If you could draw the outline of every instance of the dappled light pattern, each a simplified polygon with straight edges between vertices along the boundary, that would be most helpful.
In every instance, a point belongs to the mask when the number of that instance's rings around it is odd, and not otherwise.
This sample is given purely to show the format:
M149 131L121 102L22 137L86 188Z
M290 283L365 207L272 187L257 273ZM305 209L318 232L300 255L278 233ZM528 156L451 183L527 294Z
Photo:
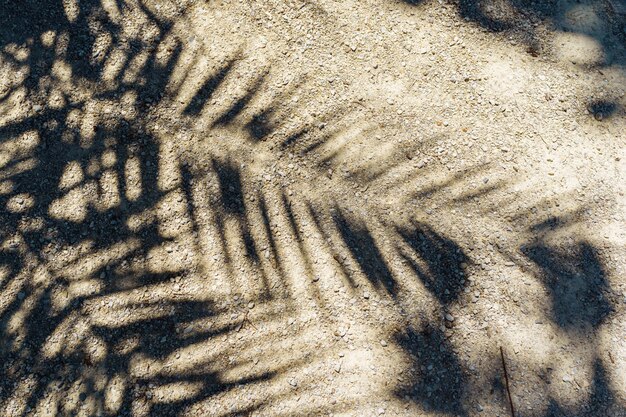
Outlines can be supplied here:
M0 1L0 70L18 74L0 85L0 371L0 416L195 416L367 414L384 406L414 414L474 416L478 393L486 380L504 386L493 361L476 371L469 347L477 334L464 335L464 327L488 310L476 294L479 265L474 236L460 228L456 234L444 232L426 205L435 200L442 211L483 199L498 207L499 191L514 186L516 179L501 177L486 186L470 187L467 183L491 172L488 164L475 163L454 172L413 160L419 146L403 145L365 156L358 144L373 143L383 123L368 120L347 101L314 114L304 113L306 99L295 99L309 80L303 76L285 81L279 63L248 60L245 45L230 43L216 35L190 40L190 9L221 7L192 1ZM578 239L565 246L555 245L547 238L562 227L558 222L506 235L520 249L504 255L526 266L551 305L549 319L571 339L592 351L593 373L580 405L566 402L554 391L532 404L540 417L624 415L623 398L616 394L598 333L619 309L611 296L610 271L601 250L590 240ZM460 1L460 12L497 31L508 26L481 14L480 3ZM498 389L490 411L505 415L507 409L502 389ZM498 343L506 344L509 329L501 325ZM228 52L219 55L210 46L223 41ZM606 118L616 109L595 105ZM593 329L590 342L579 327ZM344 396L335 395L347 386L354 389ZM465 222L454 212L447 221ZM519 370L526 359L515 358Z

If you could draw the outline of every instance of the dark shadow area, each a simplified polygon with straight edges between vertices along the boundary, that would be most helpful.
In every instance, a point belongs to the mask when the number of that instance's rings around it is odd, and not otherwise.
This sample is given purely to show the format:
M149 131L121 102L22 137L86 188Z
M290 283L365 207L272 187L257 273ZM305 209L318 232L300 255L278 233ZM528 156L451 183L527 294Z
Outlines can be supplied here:
M276 126L271 122L272 114L271 110L264 110L254 115L245 125L246 130L248 131L253 140L258 141L262 140L268 136L271 132L275 130Z
M218 72L206 80L183 111L184 114L192 116L197 116L211 98L217 89L223 82L226 77L230 72L236 60L231 60L224 65Z
M268 73L264 72L248 87L244 95L237 100L217 118L213 124L213 127L218 126L227 126L233 124L236 118L241 114L258 92L263 84L266 77L267 77ZM261 119L255 123L253 121L250 130L253 130L253 125L262 124ZM256 137L253 133L253 138L257 138Z
M230 160L224 163L214 159L213 164L214 170L217 174L220 188L221 206L217 211L226 215L232 215L236 218L240 228L240 232L245 248L245 256L258 265L260 258L255 241L251 234L244 197L242 183L242 173ZM219 233L226 239L223 231ZM225 240L223 245L228 246Z
M369 281L378 289L385 289L388 294L396 295L397 284L387 265L385 260L378 247L371 233L363 222L352 219L347 216L338 208L336 208L332 218L345 244Z
M586 242L579 242L571 246L555 247L539 240L522 248L522 252L533 262L537 265L540 279L549 291L552 301L552 319L560 326L566 329L573 329L588 326L595 328L601 324L613 310L612 304L607 297L610 289L605 274L603 264L595 248Z
M619 104L615 102L602 100L596 100L598 101L591 102L588 106L588 110L595 119L600 121L606 119L610 118L617 114L621 110Z
M422 331L409 327L402 333L396 335L396 341L414 360L413 366L416 370L409 383L402 384L396 391L396 395L410 398L423 406L425 410L444 413L448 415L463 416L467 415L464 405L464 392L466 383L466 378L455 354L451 349L444 334L429 323Z
M243 196L241 176L239 169L230 162L224 163L213 159L213 166L214 170L217 174L221 193L221 204L225 212L226 213L240 216L245 213L245 205Z
M396 230L402 238L410 247L414 254L404 254L401 248L402 258L410 265L424 285L440 302L444 306L457 300L466 285L464 269L462 265L468 262L468 258L458 244L451 240L440 235L429 226L421 223L413 222L411 229L402 228Z
M621 417L626 416L626 408L619 404L609 384L606 369L600 360L596 359L595 363L590 395L579 406L573 407L563 407L556 401L551 398L548 409L543 417L601 417L610 416Z

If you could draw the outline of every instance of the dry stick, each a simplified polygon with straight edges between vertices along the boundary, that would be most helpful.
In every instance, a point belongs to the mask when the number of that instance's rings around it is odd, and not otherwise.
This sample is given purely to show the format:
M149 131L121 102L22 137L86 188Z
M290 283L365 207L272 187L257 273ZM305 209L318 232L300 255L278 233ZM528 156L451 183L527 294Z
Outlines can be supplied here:
M506 388L508 396L511 414L512 417L515 417L515 413L509 384L509 380L506 366L504 354L502 346L500 346L500 349L502 364L504 372L505 380L506 384Z

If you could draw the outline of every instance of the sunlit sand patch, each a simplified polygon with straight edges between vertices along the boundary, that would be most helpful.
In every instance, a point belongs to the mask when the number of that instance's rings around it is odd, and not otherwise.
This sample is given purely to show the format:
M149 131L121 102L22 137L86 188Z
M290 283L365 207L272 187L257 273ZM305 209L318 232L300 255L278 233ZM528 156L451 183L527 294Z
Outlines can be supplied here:
M96 131L96 127L99 121L97 116L102 113L102 107L97 103L89 102L84 108L82 118L80 118L80 145L83 149L87 149L93 146L93 141Z
M34 168L38 164L37 159L33 158L29 158L19 161L19 160L5 169L0 174L0 179L14 176L30 170ZM6 163L8 164L13 161L14 155L7 155Z
M199 44L195 43L193 44L187 44L183 50L178 64L174 68L171 76L168 82L167 91L173 95L172 99L184 108L189 102L197 90L202 84L206 76L211 73L211 61L207 56L207 51L201 49ZM167 40L164 42L171 42Z
M49 94L48 107L48 108L53 109L58 109L56 110L62 109L66 105L66 101L64 95L61 90L57 89L55 89Z
M100 162L100 158L96 157L98 156L93 156L87 161L86 166L86 172L88 176L93 177L97 177L100 172L102 168Z
M174 238L183 234L191 232L192 226L188 211L186 197L183 190L177 189L168 194L159 201L156 209L156 213L159 219L159 229L162 237L167 238Z
M70 161L65 167L62 175L59 181L59 189L63 191L67 191L77 186L84 180L84 176L82 168L78 161Z
M84 221L87 215L89 198L85 195L89 195L91 187L87 186L72 189L62 197L53 201L50 205L47 213L54 218L71 221L77 223Z
M140 51L131 59L121 79L121 83L132 84L138 82L138 78L146 63L150 55L147 51Z
M27 60L31 53L29 48L22 45L18 45L14 43L9 43L3 48L3 52L11 54L16 61L22 62Z
M6 208L9 212L18 213L23 213L28 211L34 207L35 200L30 194L26 194L22 193L12 197L8 200L6 204Z
M157 218L153 210L146 210L140 213L136 214L129 215L126 224L130 230L136 233L142 229L146 228L150 225L155 223Z
M100 192L98 199L97 209L101 211L109 210L119 206L120 202L119 190L120 192L118 176L116 170L108 169L101 174L99 188ZM105 161L107 158L103 158ZM108 162L110 162L109 158Z
M67 276L70 281L90 278L94 273L104 268L111 262L117 259L121 259L125 257L130 253L138 249L141 242L139 239L129 239L127 240L110 246L110 247L101 249L97 252L85 253L73 262L66 265L62 265L54 272Z
M143 192L142 175L142 166L141 161L137 156L133 156L126 159L125 170L125 187L126 198L131 201L137 201L141 196Z
M556 33L553 43L553 48L558 59L564 62L569 62L581 65L593 65L602 64L605 58L602 45L594 38L584 34L565 32Z
M515 54L507 59L503 59L491 58L489 63L483 68L482 73L486 83L488 97L494 102L499 102L508 101L514 103L522 99L521 93L525 92L532 88L532 75L522 63L522 56Z
M102 31L99 31L97 37L94 42L92 54L91 59L96 62L103 62L106 58L107 53L112 46L113 39L110 33Z
M23 156L30 155L34 150L40 143L40 135L38 131L34 130L30 130L20 135L14 140L9 142L5 142L4 145L5 149L7 148L16 156Z
M152 389L154 396L157 402L163 402L165 403L183 401L186 399L194 397L202 391L205 387L205 383L201 382L177 382L158 386L157 386Z
M78 17L80 13L80 6L77 0L63 0L63 5L65 12L66 16L70 22L75 22L75 21Z
M98 293L104 289L104 283L97 279L85 279L78 281L74 281L70 283L68 290L71 296L75 298L84 298Z
M10 180L6 180L4 181L0 181L0 195L4 195L9 194L13 191L14 187L14 182Z
M119 74L124 67L127 61L128 57L128 52L119 49L115 49L107 56L102 75L102 80L105 82L111 83L113 88L114 87L119 78Z
M107 12L108 16L112 21L116 23L120 23L123 16L122 15L118 7L118 3L114 0L102 0L101 4L102 4L103 9Z
M73 333L76 322L79 318L80 314L76 311L69 313L57 326L47 338L44 344L40 348L40 354L47 359L51 359L59 356L67 348L69 352L69 345L68 338ZM58 311L62 311L61 307Z
M330 140L321 143L319 147L316 148L316 150L322 160L327 161L336 162L334 161L341 153L344 150L354 142L358 141L361 136L361 130L360 126L353 126L351 127L343 127L337 129L329 135Z
M153 273L167 273L169 272L176 273L180 271L179 258L180 254L173 256L171 254L179 251L181 249L176 245L172 245L168 244L168 245L156 247L152 248L148 253L146 266L147 270Z
M161 191L166 192L172 191L181 186L181 175L179 163L175 149L176 143L168 137L168 135L159 134L161 141L158 158L158 170L159 174L158 179L158 186ZM176 139L180 140L180 136Z
M114 414L118 412L124 399L124 395L127 388L128 382L126 378L120 374L114 374L109 380L104 392L104 403L106 412Z

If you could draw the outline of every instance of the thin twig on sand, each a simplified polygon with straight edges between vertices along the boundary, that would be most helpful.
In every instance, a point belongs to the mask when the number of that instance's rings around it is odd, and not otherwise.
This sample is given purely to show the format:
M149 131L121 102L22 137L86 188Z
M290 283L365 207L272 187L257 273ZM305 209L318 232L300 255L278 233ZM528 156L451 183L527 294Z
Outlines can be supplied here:
M515 417L515 412L511 394L509 382L508 374L505 361L504 352L502 346L500 346L500 350L502 363L504 374L505 379L506 387L509 403L511 413L511 417Z

